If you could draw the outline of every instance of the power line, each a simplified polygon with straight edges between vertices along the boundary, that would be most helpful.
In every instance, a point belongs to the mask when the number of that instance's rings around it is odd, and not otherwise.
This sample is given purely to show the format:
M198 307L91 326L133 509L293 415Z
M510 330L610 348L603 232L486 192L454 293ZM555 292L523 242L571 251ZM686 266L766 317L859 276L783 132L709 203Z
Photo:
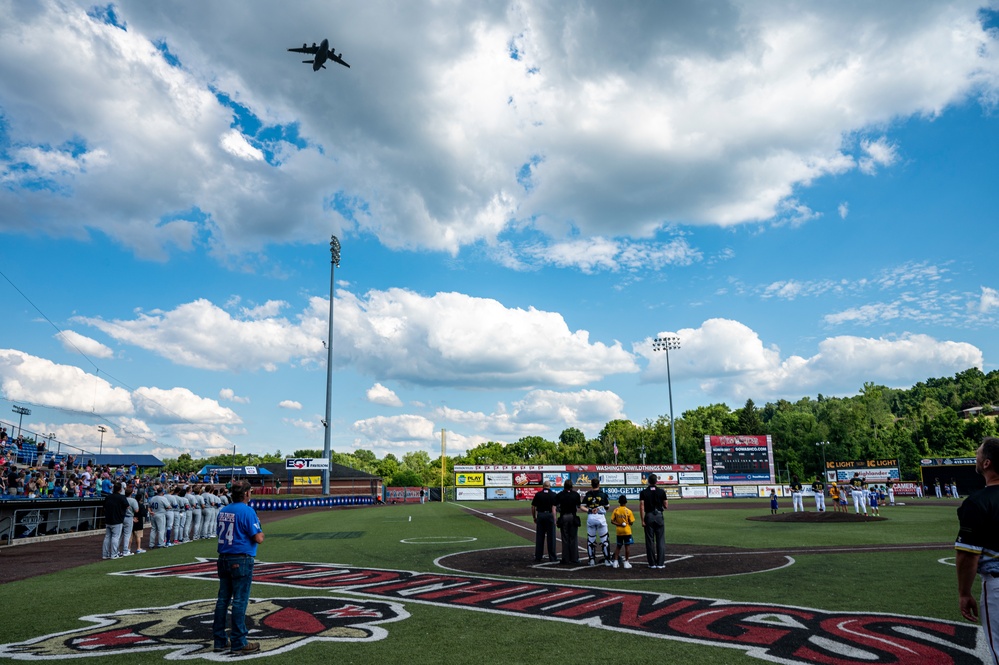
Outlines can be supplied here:
M130 394L154 405L175 417L178 421L196 427L195 431L213 433L208 430L201 428L199 423L191 421L146 395L138 395L136 389L103 370L84 352L73 343L72 339L40 309L1 269L0 274L23 299L56 331L63 343L67 343L95 369L95 375L99 380L102 373L110 379L109 383L126 388ZM113 426L119 431L125 432L131 436L145 440L151 443L159 443L159 441L130 431L125 426L116 425L106 416L97 412L94 407L89 414L97 417ZM41 404L33 404L45 408L50 408L69 413L84 414L88 412ZM29 400L17 400L27 403L31 404Z

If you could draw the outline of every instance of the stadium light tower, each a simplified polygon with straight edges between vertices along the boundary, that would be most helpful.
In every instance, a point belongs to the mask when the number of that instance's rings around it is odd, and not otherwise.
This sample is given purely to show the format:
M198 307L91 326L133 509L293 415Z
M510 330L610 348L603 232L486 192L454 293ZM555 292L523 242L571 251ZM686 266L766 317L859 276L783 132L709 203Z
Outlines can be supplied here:
M667 376L669 399L672 453L673 465L677 464L677 455L675 431L675 422L673 414L673 410L670 369L669 354L669 350L678 350L680 347L680 337L673 335L660 335L654 339L652 345L653 351L665 351L667 363Z
M100 444L99 455L102 455L103 441L104 435L108 430L104 425L98 425L97 428L100 433Z
M820 441L815 444L816 446L820 446L822 450L823 465L822 466L822 480L825 481L826 479L826 454L825 447L831 442L827 441Z
M11 410L19 415L18 433L16 438L20 439L21 433L21 427L23 419L23 416L31 414L31 410L27 408L14 405Z
M330 242L331 261L330 280L329 315L327 352L327 377L324 428L324 457L327 461L326 468L323 472L323 495L329 495L330 473L329 462L331 455L331 407L333 360L334 280L335 268L339 266L341 246L336 236L332 234Z

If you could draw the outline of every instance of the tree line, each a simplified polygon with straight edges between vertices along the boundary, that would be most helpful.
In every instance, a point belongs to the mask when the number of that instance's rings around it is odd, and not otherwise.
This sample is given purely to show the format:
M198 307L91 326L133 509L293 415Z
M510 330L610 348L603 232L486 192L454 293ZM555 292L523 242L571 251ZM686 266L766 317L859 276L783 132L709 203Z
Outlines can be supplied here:
M675 423L677 463L705 465L704 442L705 435L772 435L775 461L781 477L796 475L804 479L821 473L824 450L825 460L898 459L903 478L918 479L921 458L973 456L983 437L999 435L995 418L999 415L999 370L985 373L974 367L952 377L927 379L907 389L897 389L866 382L858 394L850 397L804 397L794 402L781 399L758 407L751 398L735 410L721 402L684 411ZM532 435L509 443L489 441L445 460L444 484L453 484L453 466L467 464L641 464L666 464L673 463L671 421L666 415L638 424L625 419L607 422L596 437L588 438L576 426L563 430L556 442ZM380 476L391 486L441 485L441 460L421 451L406 453L401 459L390 453L380 460L372 451L358 450L351 453L332 453L332 462ZM284 462L279 451L274 455L238 455L235 464L278 462ZM234 463L232 456L225 455L194 463L188 455L191 465ZM322 457L322 450L296 450L294 457Z

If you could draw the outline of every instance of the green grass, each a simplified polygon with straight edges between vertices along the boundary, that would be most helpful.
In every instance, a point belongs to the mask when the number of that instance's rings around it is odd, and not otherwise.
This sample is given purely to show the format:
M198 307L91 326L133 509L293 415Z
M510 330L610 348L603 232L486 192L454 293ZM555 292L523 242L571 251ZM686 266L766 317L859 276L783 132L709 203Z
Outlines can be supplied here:
M411 618L385 626L390 636L376 643L315 644L263 660L308 665L315 663L465 663L470 662L531 663L572 654L572 658L599 662L656 660L701 663L761 663L736 650L702 646L569 624L413 603L404 603ZM607 583L618 588L845 611L893 612L957 620L954 569L936 561L954 553L950 547L939 550L799 555L794 566L778 571L743 576L689 580ZM305 514L266 526L266 539L258 551L259 562L300 561L416 571L434 571L436 557L462 551L529 544L525 540L481 519L453 503L362 508ZM189 600L213 598L217 587L213 581L110 576L104 573L192 561L195 557L216 555L212 541L199 542L5 585L2 595L8 599L0 626L3 643L17 641L83 626L78 616L146 606L164 606ZM781 524L747 521L746 516L766 514L766 506L741 509L670 511L666 517L667 543L723 545L751 548L951 542L957 530L953 507L919 506L883 511L889 521L858 524ZM323 595L327 592L254 584L253 597ZM92 657L80 662L134 664L135 656ZM469 504L480 510L512 507L510 502ZM432 538L476 538L471 542L427 542ZM140 655L144 661L159 661L167 651ZM546 645L547 658L538 655L535 645ZM525 520L530 523L530 509L520 502Z

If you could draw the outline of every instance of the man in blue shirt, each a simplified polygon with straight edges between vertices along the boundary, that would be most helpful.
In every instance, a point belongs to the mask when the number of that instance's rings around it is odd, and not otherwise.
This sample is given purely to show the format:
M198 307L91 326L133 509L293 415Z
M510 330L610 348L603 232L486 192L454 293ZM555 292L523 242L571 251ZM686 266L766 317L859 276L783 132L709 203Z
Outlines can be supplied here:
M241 480L232 485L232 502L219 512L217 525L218 547L217 573L220 584L214 615L213 630L214 652L222 652L227 650L234 655L250 654L260 651L260 642L248 642L245 615L248 604L257 545L263 542L264 537L257 514L248 504L252 491L249 481ZM231 606L231 624L227 637L226 622L230 602Z

